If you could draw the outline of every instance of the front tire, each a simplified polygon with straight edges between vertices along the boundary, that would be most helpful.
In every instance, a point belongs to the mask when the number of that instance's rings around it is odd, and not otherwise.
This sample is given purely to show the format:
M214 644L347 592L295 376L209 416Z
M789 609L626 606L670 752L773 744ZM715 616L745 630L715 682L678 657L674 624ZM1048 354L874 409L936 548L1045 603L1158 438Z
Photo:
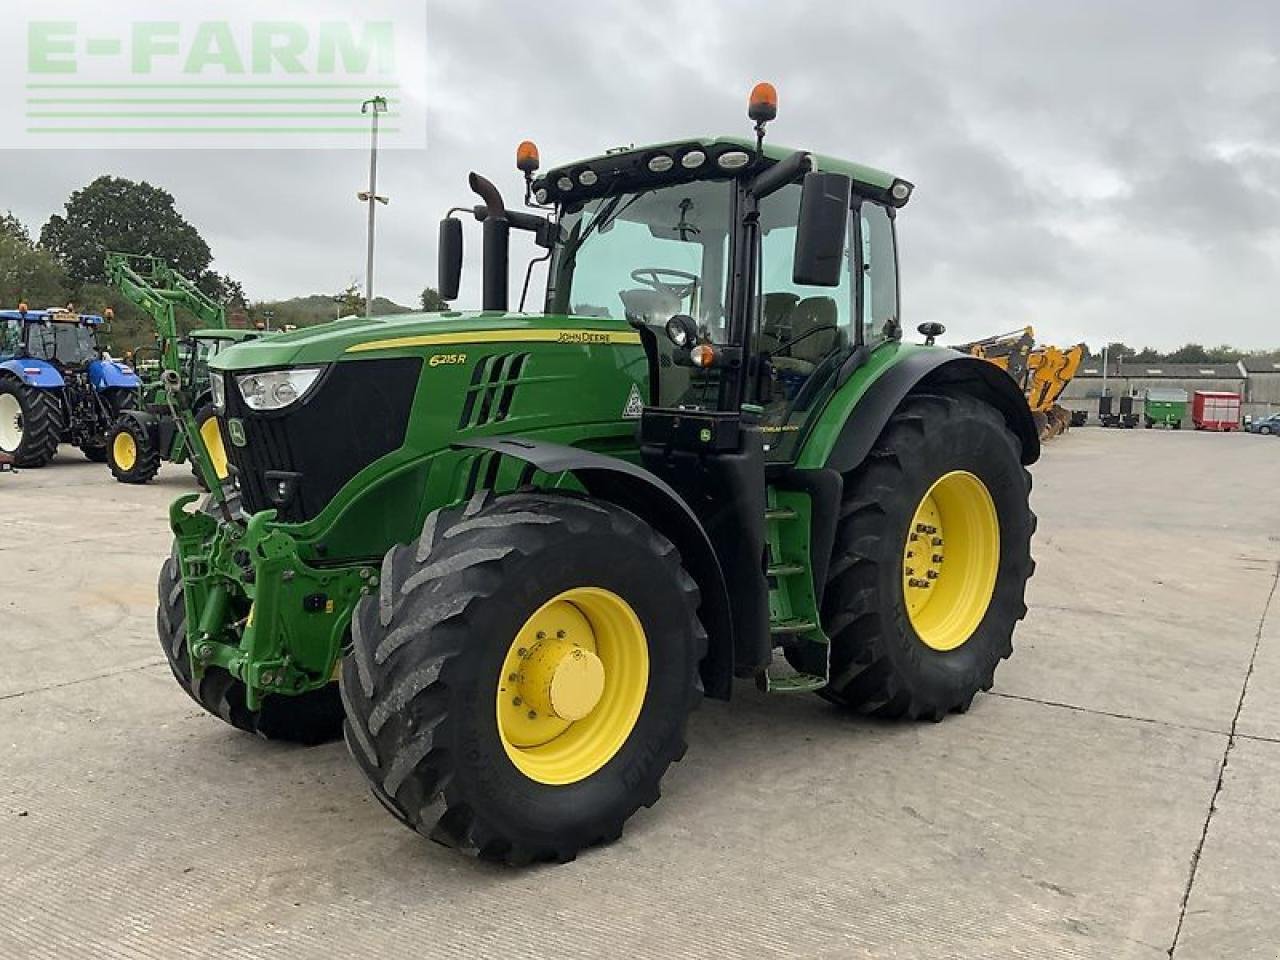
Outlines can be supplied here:
M297 696L267 695L258 711L247 709L244 684L219 667L207 667L199 682L194 681L188 649L185 598L175 549L161 567L158 586L157 633L167 661L178 684L203 709L235 728L269 739L311 745L332 741L341 735L342 711L336 683ZM213 513L212 502L207 498L200 508L207 513Z
M502 862L567 861L587 846L616 839L635 810L656 803L665 769L684 754L687 715L701 697L696 674L708 641L697 619L698 592L671 543L637 517L613 505L572 495L523 492L490 499L482 492L463 510L435 511L416 543L393 547L383 562L379 596L361 601L353 621L353 650L341 667L347 743L377 797L403 824L441 843Z
M196 424L206 448L209 452L213 462L214 469L220 480L224 480L229 476L228 459L219 424L214 408L211 404L205 404L195 415ZM207 492L207 485L194 457L189 455L192 472L199 487Z
M966 395L912 395L892 417L865 462L846 478L844 499L823 606L823 621L832 640L830 682L821 694L836 703L884 717L939 720L949 712L965 712L978 691L990 689L997 664L1012 653L1012 630L1025 613L1024 588L1034 569L1029 547L1036 520L1029 507L1030 476L1021 464L1019 443L995 408Z
M42 468L55 457L64 427L62 410L57 391L32 387L6 376L0 379L0 451L11 456L16 467L23 468Z
M160 453L144 426L131 417L124 417L117 422L108 437L106 448L108 466L115 479L124 484L141 485L150 482L159 472L161 460Z

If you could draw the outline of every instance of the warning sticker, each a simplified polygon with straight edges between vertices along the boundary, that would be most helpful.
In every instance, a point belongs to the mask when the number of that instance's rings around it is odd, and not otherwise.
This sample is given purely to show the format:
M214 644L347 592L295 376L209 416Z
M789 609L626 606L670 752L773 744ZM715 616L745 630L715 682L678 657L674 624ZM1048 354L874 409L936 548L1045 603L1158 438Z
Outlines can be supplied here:
M622 414L623 418L639 419L642 415L644 404L638 386L633 383Z

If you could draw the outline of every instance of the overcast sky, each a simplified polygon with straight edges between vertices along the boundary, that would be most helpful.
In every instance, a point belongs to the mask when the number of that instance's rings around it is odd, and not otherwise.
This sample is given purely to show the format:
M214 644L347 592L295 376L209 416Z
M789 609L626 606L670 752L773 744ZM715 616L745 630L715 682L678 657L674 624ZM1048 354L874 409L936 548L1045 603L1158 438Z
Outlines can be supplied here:
M428 4L428 150L384 153L379 186L393 201L380 211L378 292L408 305L435 276L435 225L447 206L472 202L464 178L472 168L493 178L514 206L521 196L512 156L519 139L534 138L548 166L617 146L715 133L747 134L746 97L755 80L770 79L779 90L780 110L769 136L778 143L847 157L893 171L918 185L899 222L905 324L944 321L951 339L968 339L1032 323L1044 342L1119 340L1168 348L1189 340L1252 347L1280 347L1276 308L1280 286L1280 4L1263 2L862 2L855 0L747 2L431 0ZM367 176L367 156L357 151L0 151L0 209L10 208L36 232L72 191L104 172L149 181L167 188L213 248L216 268L240 279L254 300L335 291L364 275L364 209L354 198ZM461 306L478 300L478 271L469 266Z

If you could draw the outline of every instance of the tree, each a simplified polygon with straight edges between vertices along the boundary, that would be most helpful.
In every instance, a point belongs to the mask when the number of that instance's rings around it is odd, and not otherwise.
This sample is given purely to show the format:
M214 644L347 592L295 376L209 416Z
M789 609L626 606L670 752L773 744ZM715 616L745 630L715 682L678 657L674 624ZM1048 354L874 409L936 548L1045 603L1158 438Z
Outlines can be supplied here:
M445 311L450 309L448 302L441 298L436 288L426 287L422 292L420 296L421 309L425 312L434 312Z
M1136 351L1132 348L1122 342L1112 342L1107 345L1106 351L1109 362L1114 362L1126 359L1135 355Z
M5 213L0 218L0 308L13 308L24 301L34 309L65 304L69 297L67 278L57 261L45 251L35 248L26 227L11 213Z
M222 274L209 270L198 280L197 284L203 292L220 304L229 309L242 310L247 307L247 301L242 284L227 274Z
M205 274L211 260L211 250L194 227L176 210L174 199L167 191L144 182L139 183L123 178L103 176L72 194L65 205L65 215L53 215L41 231L39 244L61 263L69 278L76 283L100 283L104 281L104 257L107 250L159 256L185 276L200 278Z
M1202 344L1188 343L1166 354L1163 358L1171 363L1208 363L1212 361Z

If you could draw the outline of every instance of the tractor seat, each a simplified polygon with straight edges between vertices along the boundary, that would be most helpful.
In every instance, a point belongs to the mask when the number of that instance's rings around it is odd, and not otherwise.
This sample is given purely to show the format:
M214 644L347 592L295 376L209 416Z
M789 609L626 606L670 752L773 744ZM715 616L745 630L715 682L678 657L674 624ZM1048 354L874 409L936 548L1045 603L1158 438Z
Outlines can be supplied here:
M839 343L840 333L837 327L838 311L835 299L823 296L816 296L799 300L791 315L791 327L789 341L795 344L791 347L782 347L786 355L774 357L771 362L777 370L792 373L809 374L829 355L836 349Z
M757 351L770 352L777 349L788 337L792 313L799 300L798 295L788 292L770 292L763 295L763 314L761 330L757 338Z

